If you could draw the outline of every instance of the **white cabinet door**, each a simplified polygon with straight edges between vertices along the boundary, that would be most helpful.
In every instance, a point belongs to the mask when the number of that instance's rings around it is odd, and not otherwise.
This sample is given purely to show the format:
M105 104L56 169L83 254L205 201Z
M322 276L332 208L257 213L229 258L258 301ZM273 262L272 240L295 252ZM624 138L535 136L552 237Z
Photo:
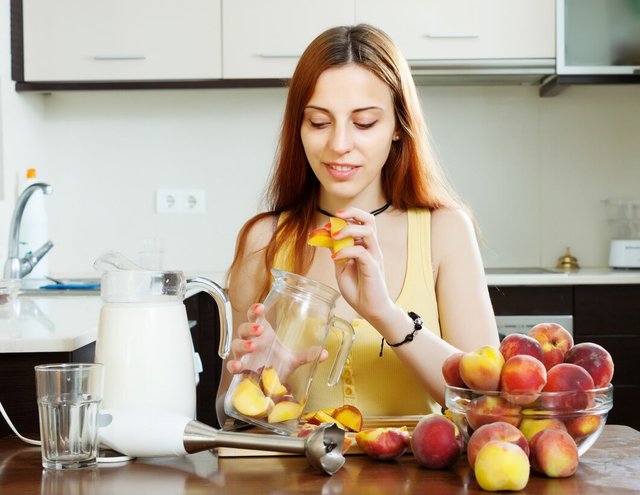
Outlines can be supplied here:
M221 77L221 0L23 0L24 70L24 81L60 81L208 79Z
M427 60L555 58L555 0L393 0L356 0L356 21L375 25L386 31L398 44L406 57L411 61Z
M223 75L224 79L249 78L289 78L293 73L299 57L308 44L318 35L327 28L339 25L354 24L354 0L223 0Z

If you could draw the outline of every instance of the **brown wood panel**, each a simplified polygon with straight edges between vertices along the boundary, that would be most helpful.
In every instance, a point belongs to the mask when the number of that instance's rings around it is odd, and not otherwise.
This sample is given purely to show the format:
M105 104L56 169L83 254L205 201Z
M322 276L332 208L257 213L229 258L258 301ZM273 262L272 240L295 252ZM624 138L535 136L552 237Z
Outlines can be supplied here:
M593 285L575 286L574 334L579 335L640 335L640 285L630 284L632 285Z
M640 385L635 385L631 386L627 385L615 385L615 379L614 377L613 407L608 416L607 420L607 424L614 424L630 426L636 429L640 429L640 417L638 414L637 402L640 395Z
M511 315L565 315L573 313L573 288L569 286L496 286L488 287L495 314L504 316Z

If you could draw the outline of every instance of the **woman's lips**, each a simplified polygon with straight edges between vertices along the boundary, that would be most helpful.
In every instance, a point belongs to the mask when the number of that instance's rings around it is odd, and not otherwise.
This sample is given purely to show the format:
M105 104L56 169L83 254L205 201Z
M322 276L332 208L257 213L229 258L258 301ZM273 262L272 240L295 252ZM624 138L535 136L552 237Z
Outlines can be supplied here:
M349 179L358 172L359 167L355 165L350 164L330 163L325 163L325 166L328 172L333 178L341 180Z

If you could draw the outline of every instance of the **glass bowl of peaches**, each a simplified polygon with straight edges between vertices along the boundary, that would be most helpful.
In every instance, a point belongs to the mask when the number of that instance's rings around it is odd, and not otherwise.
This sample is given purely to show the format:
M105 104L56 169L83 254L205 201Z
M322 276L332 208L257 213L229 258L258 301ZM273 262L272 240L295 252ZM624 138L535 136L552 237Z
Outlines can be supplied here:
M613 361L609 353L598 344L586 342L574 345L572 338L564 329L547 325L542 334L515 334L507 336L497 348L485 345L471 352L457 352L448 357L443 364L442 371L446 383L445 394L447 413L461 431L466 442L483 425L501 421L517 427L529 443L539 432L549 429L564 430L575 443L580 456L584 454L600 436L613 405ZM553 344L545 345L547 336L556 336Z

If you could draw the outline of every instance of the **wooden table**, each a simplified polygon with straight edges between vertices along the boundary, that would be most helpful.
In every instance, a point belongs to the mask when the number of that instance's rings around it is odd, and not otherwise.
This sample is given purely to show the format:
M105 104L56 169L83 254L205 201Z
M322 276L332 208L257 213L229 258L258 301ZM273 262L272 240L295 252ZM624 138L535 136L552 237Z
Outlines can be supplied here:
M56 494L87 495L120 494L124 495L147 494L155 495L194 494L244 494L275 495L315 493L331 495L348 494L443 494L484 493L477 484L464 457L451 470L433 471L420 467L410 454L395 462L377 462L363 455L349 455L344 467L332 477L321 474L309 466L303 457L293 456L238 458L218 458L208 451L184 457L134 461L123 465L102 465L96 469L61 472L47 472L41 468L39 447L30 447L11 436L0 440L0 494L5 495ZM605 494L610 495L640 493L640 432L625 426L607 425L600 439L582 458L577 473L571 478L555 480L532 475L526 488L520 493L531 494L575 495Z

